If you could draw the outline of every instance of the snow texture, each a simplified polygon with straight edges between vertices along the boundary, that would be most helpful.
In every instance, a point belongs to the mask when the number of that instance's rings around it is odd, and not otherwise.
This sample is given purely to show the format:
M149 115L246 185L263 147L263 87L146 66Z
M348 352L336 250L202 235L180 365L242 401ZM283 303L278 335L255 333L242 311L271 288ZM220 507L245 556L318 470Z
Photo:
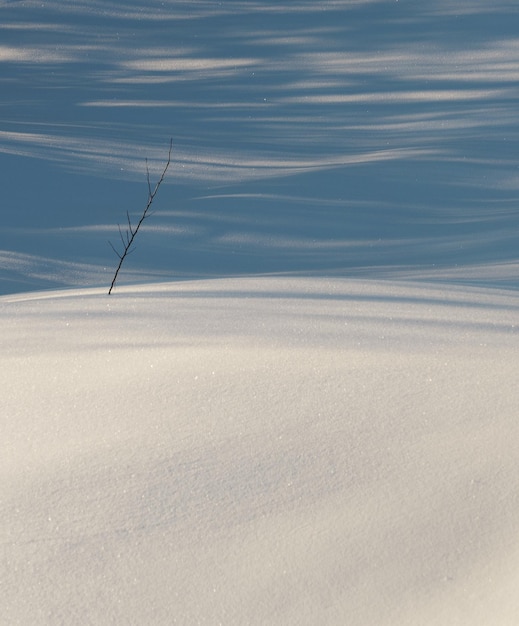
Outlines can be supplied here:
M285 624L355 626L513 626L519 622L519 510L517 357L518 353L517 82L519 55L516 2L375 0L221 2L216 1L0 1L0 170L3 174L0 249L0 623L8 625L115 624ZM146 157L153 177L161 173L173 137L172 164L112 296L106 295L117 260L107 241L118 241L117 223L137 218L146 204Z

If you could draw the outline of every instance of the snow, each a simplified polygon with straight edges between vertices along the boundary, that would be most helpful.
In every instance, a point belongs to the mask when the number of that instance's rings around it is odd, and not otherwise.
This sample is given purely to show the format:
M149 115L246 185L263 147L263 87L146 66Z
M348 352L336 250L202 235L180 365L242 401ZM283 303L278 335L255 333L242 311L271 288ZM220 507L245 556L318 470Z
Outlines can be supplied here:
M48 2L0 2L0 170L3 176L0 245L0 622L7 624L298 624L511 626L519 620L517 424L518 278L516 77L519 64L514 3L469 1L200 2ZM106 295L117 260L106 240L118 241L117 224L138 216L146 204L146 157L153 177L165 167L169 138L173 138L172 164L112 296Z

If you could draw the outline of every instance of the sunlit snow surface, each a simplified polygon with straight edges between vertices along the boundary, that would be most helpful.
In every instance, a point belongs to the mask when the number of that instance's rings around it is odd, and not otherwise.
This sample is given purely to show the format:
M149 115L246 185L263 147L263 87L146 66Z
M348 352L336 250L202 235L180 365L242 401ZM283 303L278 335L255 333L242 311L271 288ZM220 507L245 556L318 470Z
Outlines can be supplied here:
M519 283L517 78L519 70L516 0L372 0L220 2L200 0L0 1L0 623L26 626L67 624L243 624L369 626L515 626L519 621L519 505L517 376ZM172 165L111 297L106 294L117 260L107 241L120 242L117 224L138 219L147 199L146 158L152 182L164 167L170 136L173 140Z
M0 299L1 370L2 580L1 612L5 623L40 624L81 623L334 624L512 624L519 611L517 564L518 488L517 295L495 290L425 288L419 285L342 280L258 279L200 281L122 289L112 297L98 291L38 293Z

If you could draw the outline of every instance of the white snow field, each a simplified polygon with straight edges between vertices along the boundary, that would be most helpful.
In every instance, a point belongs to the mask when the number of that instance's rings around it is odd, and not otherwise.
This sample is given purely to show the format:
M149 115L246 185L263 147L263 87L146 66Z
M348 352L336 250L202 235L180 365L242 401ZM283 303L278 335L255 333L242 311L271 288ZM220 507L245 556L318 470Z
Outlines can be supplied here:
M519 622L519 356L518 90L519 62L519 10L516 0L225 0L71 0L0 0L0 626L147 625L516 626ZM164 167L170 137L174 140L171 166L111 296L107 295L117 259L107 242L120 243L117 224L136 223L147 201L146 158L153 183Z
M268 278L240 278L123 288L113 299L96 290L41 293L0 299L2 452L2 624L473 624L514 624L519 614L518 573L519 476L517 460L519 390L516 383L519 334L516 326L519 297L514 293L475 289L439 289L385 282Z

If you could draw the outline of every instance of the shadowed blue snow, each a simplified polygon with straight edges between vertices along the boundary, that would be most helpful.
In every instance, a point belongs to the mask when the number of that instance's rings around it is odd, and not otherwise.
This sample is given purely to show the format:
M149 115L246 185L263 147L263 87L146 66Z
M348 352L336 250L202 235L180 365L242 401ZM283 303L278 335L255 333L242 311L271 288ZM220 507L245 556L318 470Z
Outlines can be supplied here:
M0 497L3 568L0 602L1 623L111 623L339 624L372 625L512 624L519 613L517 597L517 405L518 302L517 221L517 0L482 0L178 1L0 1L0 170L1 174L0 287L1 380ZM136 221L147 200L146 157L154 180L163 169L171 136L174 142L173 164L121 276L115 298L105 297L117 260L107 242L117 243L127 210Z
M3 226L0 235L0 294L42 287L109 285L116 259L107 242L118 240L117 222L124 224L127 209L136 219L146 202L146 157L153 176L161 172L170 136L174 140L173 163L133 254L123 268L120 283L190 277L266 273L294 273L319 275L414 276L517 286L517 190L519 39L516 30L517 7L514 2L390 2L364 1L304 2L289 2L85 2L0 2L0 160Z

